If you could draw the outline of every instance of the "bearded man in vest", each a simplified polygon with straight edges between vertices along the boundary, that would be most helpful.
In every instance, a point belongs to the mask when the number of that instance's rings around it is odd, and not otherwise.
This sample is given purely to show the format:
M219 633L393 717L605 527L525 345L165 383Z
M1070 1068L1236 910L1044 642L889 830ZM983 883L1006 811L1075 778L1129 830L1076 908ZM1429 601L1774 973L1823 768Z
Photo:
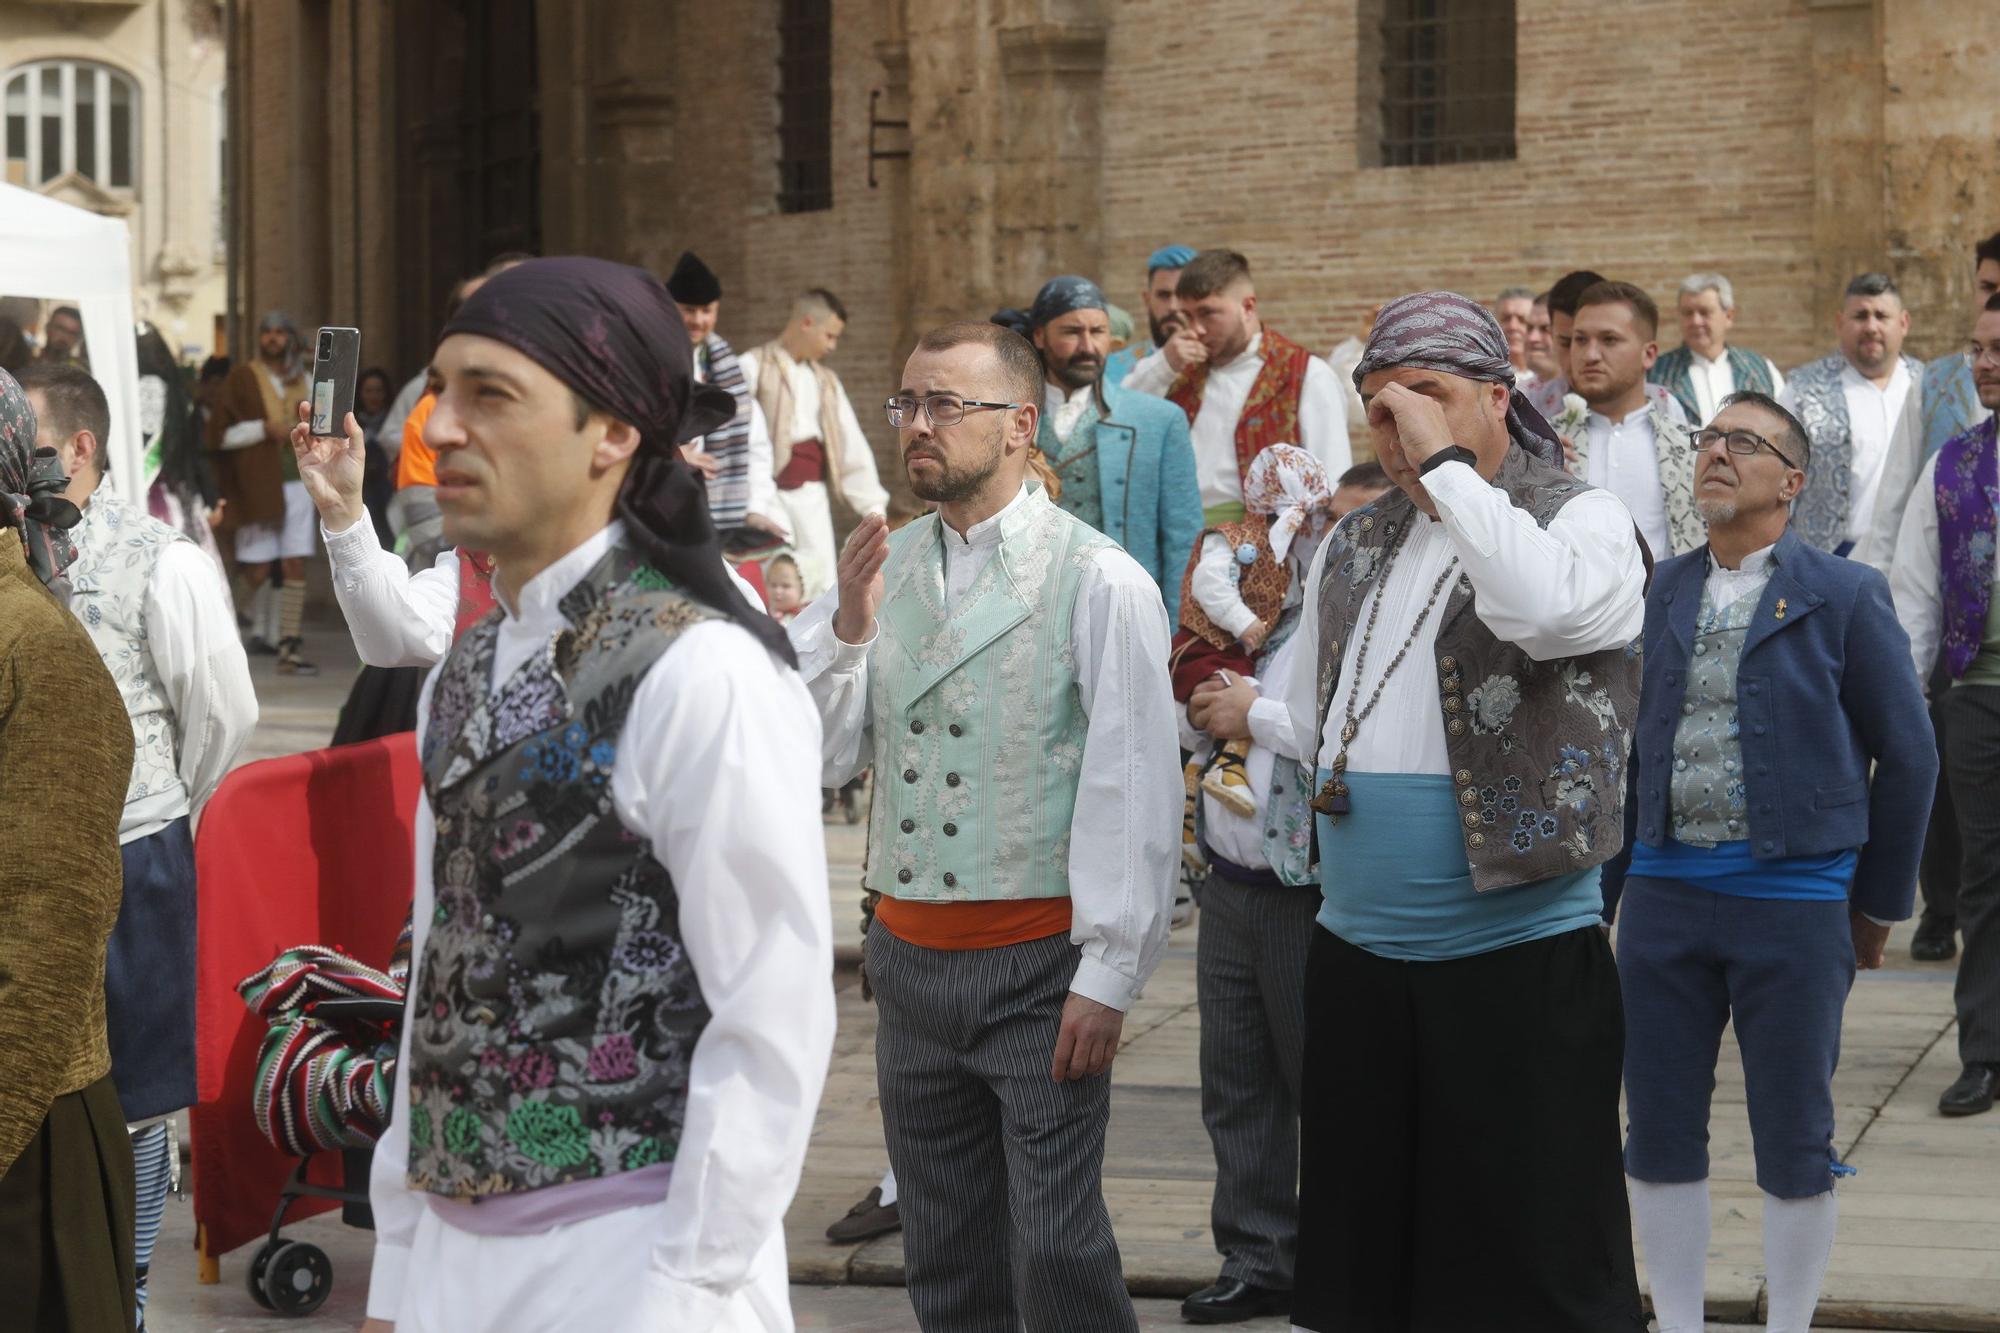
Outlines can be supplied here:
M1477 1328L1494 1333L1600 1333L1643 1330L1621 1161L1618 1107L1623 1035L1618 979L1600 918L1599 865L1621 847L1626 775L1639 690L1646 552L1624 503L1568 474L1552 430L1516 390L1504 335L1480 304L1453 292L1420 292L1385 305L1353 375L1368 405L1378 455L1398 489L1346 518L1326 541L1308 576L1299 635L1316 646L1318 671L1293 671L1287 698L1302 751L1315 755L1318 875L1323 900L1306 964L1299 1232L1292 1323L1314 1333Z
M863 521L841 554L839 586L793 623L792 638L825 727L825 784L838 785L871 763L878 777L865 885L883 894L865 942L865 964L879 1010L876 1051L885 1134L899 1188L909 1294L926 1333L1131 1333L1137 1329L1100 1185L1111 1068L1123 1020L1164 951L1176 871L1180 780L1164 606L1151 576L1109 539L1057 507L1027 474L1043 395L1043 363L1026 338L990 322L936 328L921 339L887 408L913 491L938 509L891 534L880 517Z
M1243 483L1257 454L1273 443L1293 443L1317 457L1329 476L1341 476L1352 464L1343 388L1327 363L1263 324L1247 259L1232 250L1209 250L1198 255L1182 268L1176 289L1186 325L1167 340L1159 357L1147 359L1127 376L1123 387L1165 396L1182 408L1190 420L1205 527L1244 520Z
M780 337L740 355L739 366L743 383L761 411L771 436L773 479L808 597L815 597L832 585L837 557L832 506L836 499L859 516L886 514L889 497L880 484L873 451L837 374L824 364L846 329L847 309L833 293L816 287L795 299L789 320Z
M812 779L816 721L781 631L729 579L700 483L678 446L730 420L737 406L727 391L693 382L691 348L671 297L651 274L593 258L534 259L493 278L449 320L429 370L438 395L424 434L438 454L437 498L449 542L492 554L497 607L459 637L426 681L417 743L425 777L417 812L412 989L395 1080L392 1127L375 1149L371 1187L378 1237L365 1327L411 1333L632 1333L655 1329L774 1333L791 1329L782 1217L796 1186L832 1042L830 922ZM303 464L347 467L353 439L304 447Z

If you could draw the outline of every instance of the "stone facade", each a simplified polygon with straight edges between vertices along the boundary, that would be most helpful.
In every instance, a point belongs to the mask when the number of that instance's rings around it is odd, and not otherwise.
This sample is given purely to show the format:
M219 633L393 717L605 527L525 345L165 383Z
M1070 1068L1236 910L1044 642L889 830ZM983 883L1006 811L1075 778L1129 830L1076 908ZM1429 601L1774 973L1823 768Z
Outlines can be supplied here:
M31 180L28 159L15 156L13 134L0 147L0 179L46 193L65 202L127 220L132 235L136 314L157 324L170 345L186 356L220 351L218 322L227 307L222 142L225 129L225 4L219 0L12 0L0 4L0 97L17 71L44 62L79 62L131 80L136 100L133 175L129 185L113 186L107 172L62 171L56 162ZM18 101L4 107L9 119L26 110ZM23 309L24 324L36 321L44 311Z
M277 303L310 322L359 322L369 359L405 375L422 364L448 282L484 262L468 215L518 214L541 252L590 251L666 269L683 246L701 252L726 285L720 331L741 349L774 335L796 290L821 284L841 293L854 317L836 358L895 490L891 432L871 412L922 327L1026 302L1046 275L1087 272L1136 314L1145 254L1162 242L1235 246L1251 258L1268 321L1315 350L1331 347L1378 301L1417 286L1451 286L1481 296L1587 265L1646 286L1668 308L1679 278L1699 268L1730 274L1742 309L1737 338L1791 367L1827 350L1839 289L1851 272L1878 267L1897 275L1915 312L1910 351L1927 356L1958 343L1971 302L1971 242L2000 226L2000 177L1989 171L2000 110L1981 90L1981 60L2000 44L2000 7L1976 0L1893 6L1886 0L1658 0L1644 7L1583 0L1518 0L1515 159L1432 167L1373 167L1370 42L1387 0L978 0L831 0L833 207L788 215L777 209L779 0L696 6L687 0L498 0L468 26L466 0L260 0L236 7L243 315ZM481 165L525 76L532 83L539 179L527 195ZM487 129L464 110L483 77ZM876 148L906 155L868 162L872 110Z

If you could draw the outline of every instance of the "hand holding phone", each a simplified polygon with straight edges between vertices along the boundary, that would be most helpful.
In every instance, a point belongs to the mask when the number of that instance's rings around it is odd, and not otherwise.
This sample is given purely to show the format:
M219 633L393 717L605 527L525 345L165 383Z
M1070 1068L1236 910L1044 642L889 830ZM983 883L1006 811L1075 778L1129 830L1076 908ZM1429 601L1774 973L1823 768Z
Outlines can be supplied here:
M310 430L313 435L327 437L340 435L346 415L353 410L358 376L359 334L356 328L323 327L318 330L314 367L310 393Z

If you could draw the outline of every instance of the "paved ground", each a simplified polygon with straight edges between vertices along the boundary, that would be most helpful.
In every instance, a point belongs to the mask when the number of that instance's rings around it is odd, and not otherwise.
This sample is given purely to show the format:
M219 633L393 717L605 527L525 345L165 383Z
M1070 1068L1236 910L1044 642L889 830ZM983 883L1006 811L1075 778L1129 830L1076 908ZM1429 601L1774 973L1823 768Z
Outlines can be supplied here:
M1842 1066L1836 1085L1840 1148L1861 1173L1843 1186L1841 1228L1816 1326L1914 1330L2000 1330L2000 1114L1953 1123L1936 1115L1935 1097L1956 1074L1949 966L1909 963L1906 927L1891 940L1892 970L1862 975L1848 1007ZM1144 1328L1179 1327L1173 1299L1211 1280L1217 1266L1206 1228L1213 1167L1198 1111L1193 960L1199 922L1176 933L1167 959L1130 1019L1116 1069L1105 1186L1133 1290L1142 1296ZM821 1231L877 1180L885 1163L872 1064L873 1015L845 967L840 978L841 1031L801 1190L787 1222L800 1328L892 1333L915 1329L901 1282L901 1246L895 1236L854 1248L829 1245ZM175 1205L155 1268L156 1297L148 1325L158 1333L261 1329L347 1330L359 1322L370 1238L322 1218L296 1229L328 1250L336 1270L335 1295L319 1316L302 1321L276 1319L254 1306L241 1285L247 1250L224 1259L222 1286L196 1287L187 1208ZM1727 1042L1713 1123L1715 1219L1709 1278L1711 1318L1749 1322L1762 1316L1759 1223L1740 1068ZM330 629L308 634L309 648L329 671L316 681L278 680L264 658L254 664L263 715L252 758L323 745L347 686L352 658L343 635ZM836 819L827 825L837 946L850 960L858 943L858 873L863 836ZM1280 1330L1276 1320L1242 1327Z

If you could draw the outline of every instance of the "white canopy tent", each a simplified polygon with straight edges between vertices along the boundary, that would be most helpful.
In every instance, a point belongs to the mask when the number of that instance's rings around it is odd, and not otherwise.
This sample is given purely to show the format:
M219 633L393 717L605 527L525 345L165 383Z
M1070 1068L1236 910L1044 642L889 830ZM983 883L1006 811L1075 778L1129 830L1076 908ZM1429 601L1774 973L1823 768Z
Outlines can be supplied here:
M129 233L125 221L106 217L0 182L0 295L32 297L74 304L81 313L92 372L106 392L110 410L110 480L125 499L144 504L144 484Z

